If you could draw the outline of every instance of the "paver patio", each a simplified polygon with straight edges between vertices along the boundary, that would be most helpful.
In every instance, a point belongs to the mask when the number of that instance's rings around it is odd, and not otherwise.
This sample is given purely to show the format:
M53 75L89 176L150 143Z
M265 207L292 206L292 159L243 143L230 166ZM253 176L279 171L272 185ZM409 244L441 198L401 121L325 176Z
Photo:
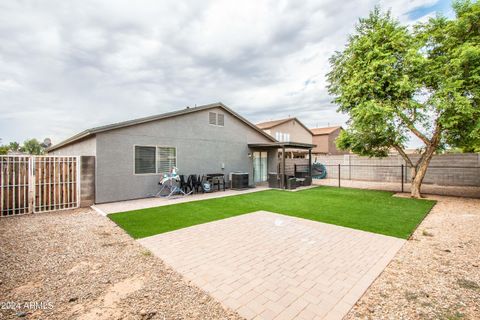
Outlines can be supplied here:
M252 213L190 227L137 240L195 284L209 293L226 306L248 319L341 319L350 309L387 265L406 240L263 211Z

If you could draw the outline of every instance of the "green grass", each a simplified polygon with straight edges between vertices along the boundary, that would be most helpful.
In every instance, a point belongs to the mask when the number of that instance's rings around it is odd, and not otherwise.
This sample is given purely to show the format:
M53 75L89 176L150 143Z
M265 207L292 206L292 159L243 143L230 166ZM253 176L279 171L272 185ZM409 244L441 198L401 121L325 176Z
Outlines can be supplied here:
M263 210L348 227L401 238L407 239L417 226L434 205L434 201L393 197L391 192L329 187L318 187L295 192L290 192L279 190L269 190L234 196L196 201L118 213L109 215L110 219L124 229L134 238L141 238L199 224L226 218L255 211Z

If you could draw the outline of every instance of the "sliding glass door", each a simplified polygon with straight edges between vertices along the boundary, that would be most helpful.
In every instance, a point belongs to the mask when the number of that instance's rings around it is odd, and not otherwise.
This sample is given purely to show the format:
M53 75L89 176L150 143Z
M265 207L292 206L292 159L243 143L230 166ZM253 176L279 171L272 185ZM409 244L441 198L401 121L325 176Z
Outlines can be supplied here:
M253 152L253 161L254 181L255 183L259 183L267 181L268 177L267 176L267 164L268 160L267 153L266 151L255 151L257 152Z

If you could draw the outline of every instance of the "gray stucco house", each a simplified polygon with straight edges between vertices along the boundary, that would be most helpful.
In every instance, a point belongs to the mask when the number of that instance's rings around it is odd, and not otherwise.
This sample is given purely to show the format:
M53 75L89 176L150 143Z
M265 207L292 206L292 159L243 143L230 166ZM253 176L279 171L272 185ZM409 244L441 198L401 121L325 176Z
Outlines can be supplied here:
M278 148L261 148L277 144L275 139L220 102L206 105L114 124L88 129L46 150L50 155L75 156L95 156L96 161L95 176L95 202L99 203L142 198L157 191L160 177L173 166L179 167L179 174L187 175L191 174L224 173L227 178L231 172L248 172L251 185L267 181L267 171L277 171L278 157Z

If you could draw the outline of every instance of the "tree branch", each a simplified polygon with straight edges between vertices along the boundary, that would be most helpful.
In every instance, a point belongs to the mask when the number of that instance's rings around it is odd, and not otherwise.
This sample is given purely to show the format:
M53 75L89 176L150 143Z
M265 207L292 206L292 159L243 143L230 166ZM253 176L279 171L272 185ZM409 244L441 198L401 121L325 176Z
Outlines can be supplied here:
M400 119L407 127L411 132L426 144L427 147L431 142L424 134L420 132L406 116L401 112L396 112Z
M413 162L411 160L402 148L399 145L395 145L393 146L402 157L405 161L410 167L414 167Z
M439 118L437 118L435 122L435 129L431 140L427 139L428 143L426 143L426 148L424 152L420 158L418 160L416 164L417 167L426 160L429 156L429 154L433 154L440 141L441 131L441 127L439 122Z

